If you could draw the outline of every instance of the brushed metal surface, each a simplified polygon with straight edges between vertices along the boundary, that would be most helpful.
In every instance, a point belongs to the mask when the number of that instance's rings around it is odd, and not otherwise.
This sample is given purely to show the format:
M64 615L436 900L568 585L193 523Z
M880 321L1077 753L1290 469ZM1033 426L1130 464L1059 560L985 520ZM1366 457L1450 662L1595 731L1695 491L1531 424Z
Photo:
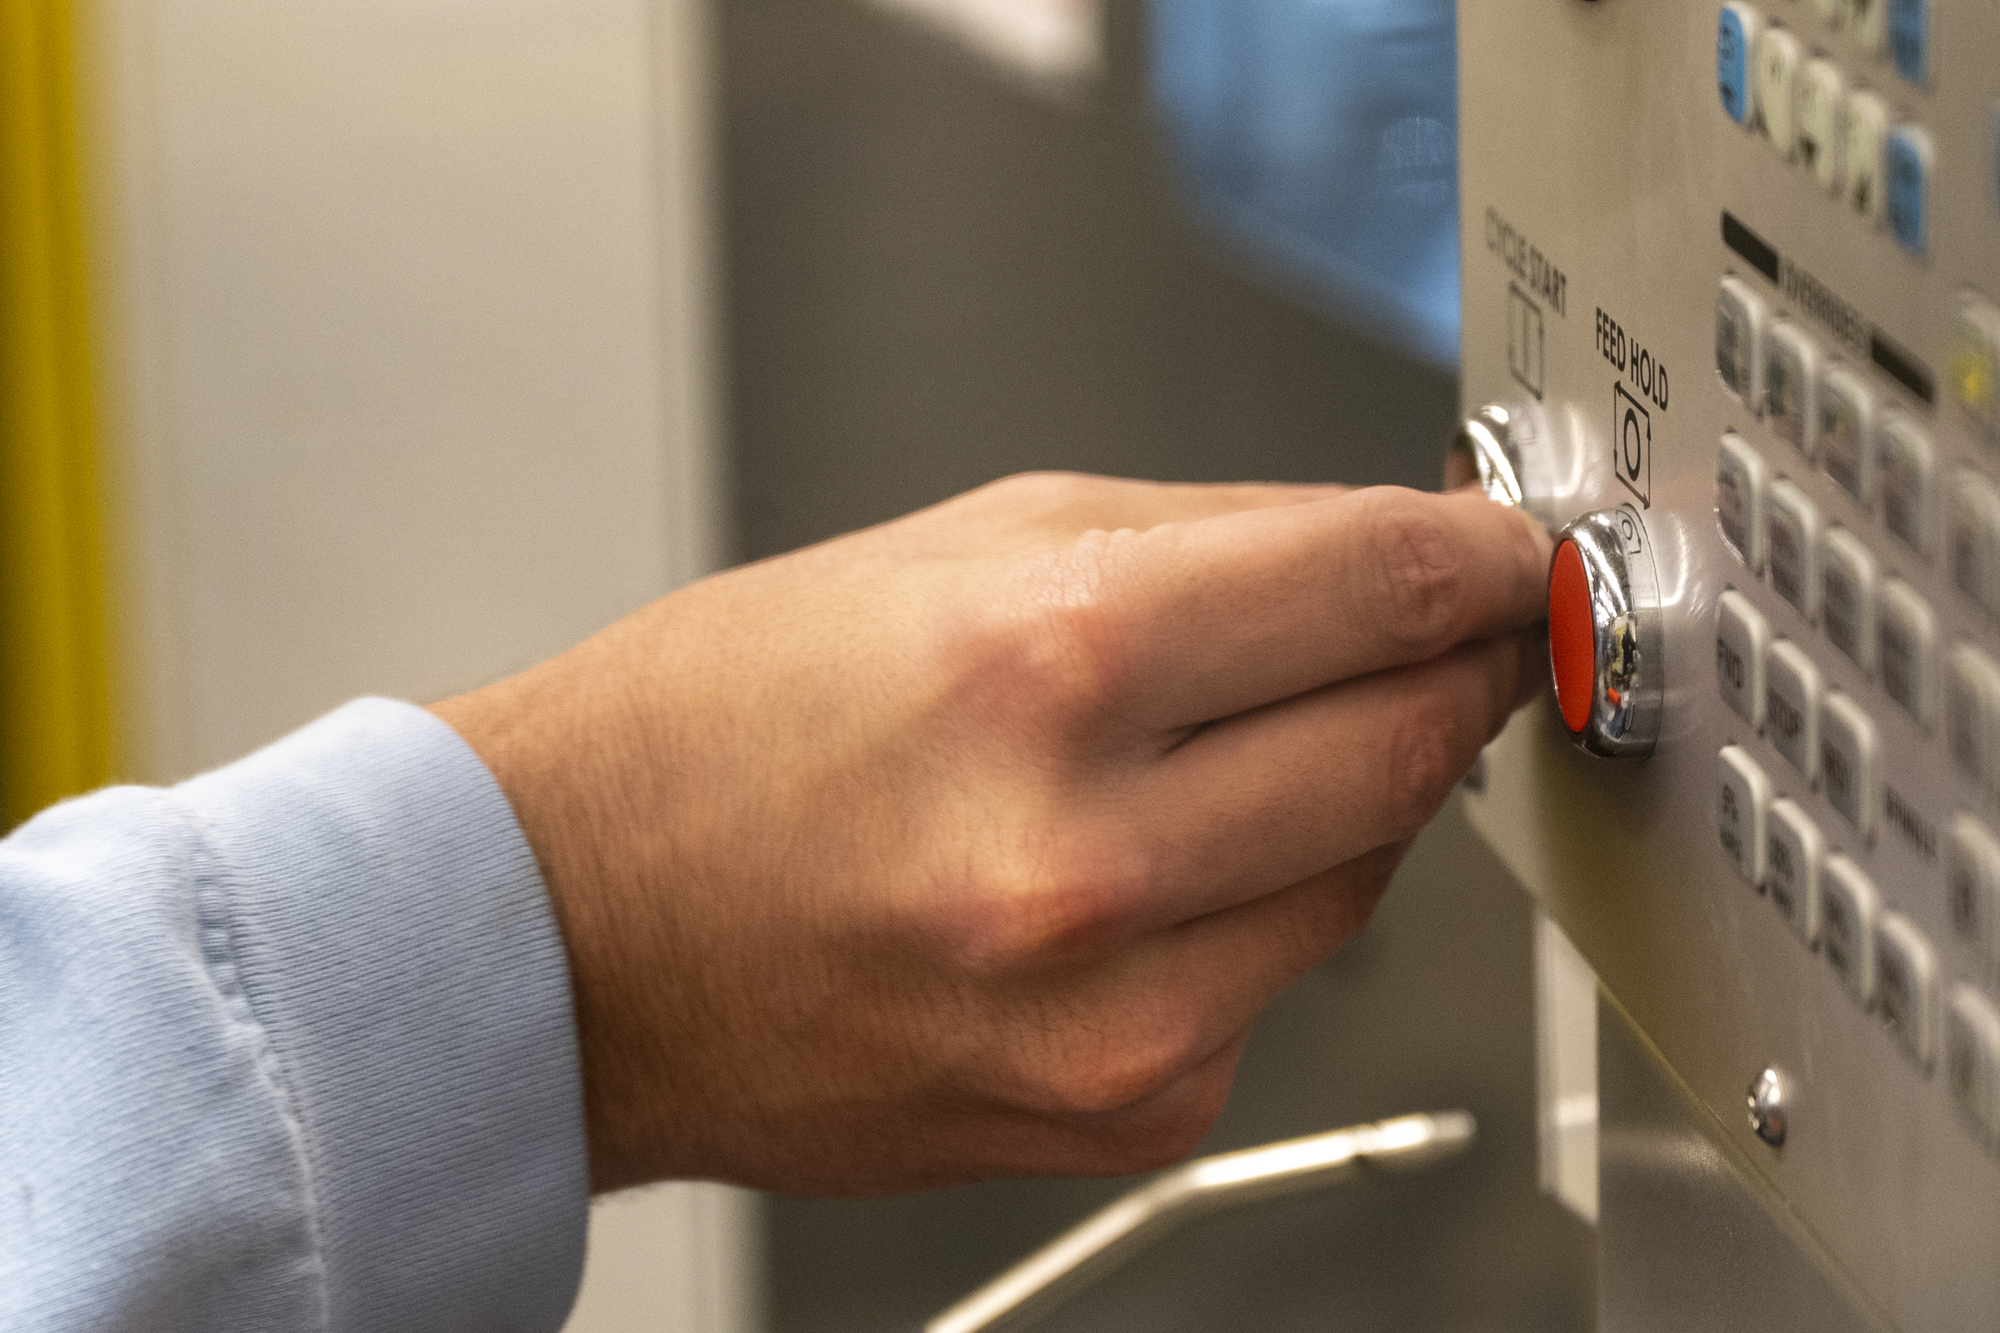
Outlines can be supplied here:
M1878 1333L1885 1326L1827 1262L1815 1241L1785 1220L1781 1204L1759 1188L1756 1178L1731 1152L1720 1126L1681 1084L1617 1006L1600 1002L1599 1044L1601 1163L1599 1333L1709 1333L1721 1329L1754 1329L1761 1333Z
M1824 959L1790 934L1769 900L1737 880L1715 840L1715 757L1724 744L1740 744L1819 825L1938 950L1943 983L1989 984L1980 960L1952 936L1942 860L1888 819L1871 843L1721 702L1713 658L1717 598L1734 586L1870 714L1880 730L1884 779L1905 815L1942 831L1958 809L1995 821L1994 802L1953 768L1940 735L1922 728L1724 546L1714 517L1716 449L1732 429L1937 609L1942 639L2000 648L1993 621L1952 588L1944 568L1893 542L1880 522L1726 390L1715 368L1715 300L1724 274L1743 277L1933 433L1942 476L1963 465L1993 476L1996 455L1943 400L1955 299L1962 285L2000 285L2000 210L1994 200L1994 112L2000 101L2000 12L1985 0L1931 1L1934 77L1922 90L1816 23L1814 7L1787 0L1762 5L1931 133L1937 146L1931 253L1917 260L1724 115L1716 88L1716 4L1705 0L1539 4L1468 0L1460 8L1465 305L1464 401L1468 408L1538 390L1548 422L1579 461L1558 501L1558 520L1624 501L1642 505L1659 560L1668 644L1667 694L1658 754L1643 764L1605 764L1574 752L1550 707L1523 713L1490 753L1484 790L1466 800L1470 819L1577 943L1612 994L1712 1115L1762 1186L1899 1328L1989 1327L2000 1314L2000 1167L1954 1108L1944 1081L1905 1058L1883 1023L1850 1000ZM1938 375L1940 406L1919 401L1723 243L1725 209ZM1772 1064L1794 1075L1788 1140L1779 1152L1754 1140L1743 1107L1747 1081ZM1613 472L1620 410L1635 398L1646 413L1651 454L1635 483ZM1642 346L1670 388L1656 398L1641 390L1632 353ZM1519 353L1524 328L1540 330L1528 365Z

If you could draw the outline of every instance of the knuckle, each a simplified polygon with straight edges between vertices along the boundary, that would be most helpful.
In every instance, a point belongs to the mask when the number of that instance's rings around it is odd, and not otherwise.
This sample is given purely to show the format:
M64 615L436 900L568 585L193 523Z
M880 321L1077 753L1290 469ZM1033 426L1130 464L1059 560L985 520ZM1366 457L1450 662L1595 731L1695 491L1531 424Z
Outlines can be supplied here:
M1010 511L1046 515L1060 514L1088 502L1101 492L1102 479L1084 473L1046 470L1012 474L989 483L976 492L1003 503Z
M1470 760L1456 712L1449 704L1438 708L1427 694L1414 702L1402 704L1390 766L1390 787L1398 809L1411 813L1410 829L1419 826L1442 808Z
M1202 1072L1183 1081L1168 1094L1136 1112L1110 1117L1088 1168L1093 1174L1126 1175L1157 1170L1185 1159L1198 1148L1226 1105L1234 1073L1233 1061L1225 1066Z
M1418 493L1387 488L1371 493L1371 546L1380 560L1379 580L1388 597L1384 626L1402 647L1420 655L1430 655L1450 645L1463 619L1468 591L1467 571L1462 554L1445 521Z
M1108 569L1119 534L1094 532L1059 550L1043 553L1029 560L1015 595L993 598L991 612L975 627L969 647L980 666L975 676L1006 714L1044 734L1076 735L1100 723L1125 703L1133 681L1136 649L1117 600L1107 588Z
M1147 900L1155 877L1148 857L1113 835L1080 831L1041 840L1033 849L1011 855L953 897L952 919L946 931L945 958L956 971L975 979L990 980L1071 963L1098 955L1131 932L1138 907Z
M1152 1029L1074 1036L1048 1049L1031 1075L1030 1095L1038 1112L1058 1117L1101 1117L1125 1111L1162 1093L1187 1067L1193 1056L1192 1033L1163 1025Z
M1099 722L1125 699L1131 673L1119 624L1110 607L1094 596L1051 609L1031 649L1043 691L1044 718L1059 729Z

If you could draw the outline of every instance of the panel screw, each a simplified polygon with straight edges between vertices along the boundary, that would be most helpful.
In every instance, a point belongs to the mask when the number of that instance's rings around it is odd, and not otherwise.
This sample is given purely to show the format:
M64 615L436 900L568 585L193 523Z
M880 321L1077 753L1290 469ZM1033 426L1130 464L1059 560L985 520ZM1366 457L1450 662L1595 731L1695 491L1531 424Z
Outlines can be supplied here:
M1776 1068L1765 1068L1750 1085L1747 1098L1750 1127L1759 1138L1774 1148L1781 1147L1785 1141L1787 1130L1787 1088L1785 1079Z

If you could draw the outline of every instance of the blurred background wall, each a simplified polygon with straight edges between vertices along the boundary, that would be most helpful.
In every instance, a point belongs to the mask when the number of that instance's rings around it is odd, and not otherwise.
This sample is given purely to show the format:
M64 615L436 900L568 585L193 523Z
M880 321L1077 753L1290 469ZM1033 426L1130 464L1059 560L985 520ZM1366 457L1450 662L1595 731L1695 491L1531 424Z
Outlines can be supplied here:
M1167 176L1145 91L1144 5L1111 4L1103 75L1062 95L1038 95L925 29L853 0L806 6L777 0L737 0L720 7L731 432L742 554L756 556L895 514L1013 470L1051 466L1178 479L1345 477L1431 486L1456 408L1454 380L1340 332L1286 298L1248 283L1192 228Z
M8 0L76 24L95 266L96 397L103 426L116 769L124 777L167 782L235 757L359 693L431 700L522 668L718 564L728 550L714 316L712 52L706 7L681 0ZM745 1195L688 1184L617 1199L594 1211L591 1269L572 1327L729 1333L756 1325L754 1214Z
M1014 470L1055 466L1164 478L1431 482L1456 402L1451 378L1350 333L1250 275L1183 208L1147 103L1144 4L1109 0L1098 38L1041 72L1004 71L948 35L932 0L560 0L6 0L19 13L76 19L87 254L91 408L102 425L108 759L121 776L165 782L236 756L358 693L433 698L517 669L702 572L880 520ZM1231 1147L1411 1110L1466 1106L1481 1118L1479 1150L1448 1169L1210 1223L1110 1282L1058 1321L1075 1328L1582 1328L1590 1305L1588 1231L1536 1192L1532 925L1525 901L1450 812L1423 838L1369 934L1282 999L1261 1026L1211 1148ZM575 1330L712 1333L907 1328L1131 1183L1015 1181L875 1203L752 1198L710 1186L671 1186L600 1203Z
M105 0L93 11L107 105L107 185L115 194L104 379L118 453L130 671L125 747L132 772L170 778L231 758L363 690L433 698L530 663L713 565L719 552L705 234L695 220L706 182L706 92L681 27L699 32L696 7L642 0L512 0L481 6L442 0Z

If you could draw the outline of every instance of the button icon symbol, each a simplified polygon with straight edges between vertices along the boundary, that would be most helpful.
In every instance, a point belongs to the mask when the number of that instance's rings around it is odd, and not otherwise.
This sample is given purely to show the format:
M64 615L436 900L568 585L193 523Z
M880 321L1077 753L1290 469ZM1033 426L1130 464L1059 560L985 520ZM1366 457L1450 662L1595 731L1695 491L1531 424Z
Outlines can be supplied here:
M1752 91L1750 81L1750 50L1756 34L1755 12L1743 5L1729 4L1721 9L1717 39L1717 74L1720 99L1727 115L1738 124L1747 124L1752 110Z
M1538 401L1543 395L1545 333L1542 313L1539 307L1523 293L1519 286L1510 284L1508 321L1509 363L1513 377Z
M1649 411L1621 384L1614 387L1613 461L1619 480L1639 501L1642 507L1650 508L1651 472L1651 435Z

